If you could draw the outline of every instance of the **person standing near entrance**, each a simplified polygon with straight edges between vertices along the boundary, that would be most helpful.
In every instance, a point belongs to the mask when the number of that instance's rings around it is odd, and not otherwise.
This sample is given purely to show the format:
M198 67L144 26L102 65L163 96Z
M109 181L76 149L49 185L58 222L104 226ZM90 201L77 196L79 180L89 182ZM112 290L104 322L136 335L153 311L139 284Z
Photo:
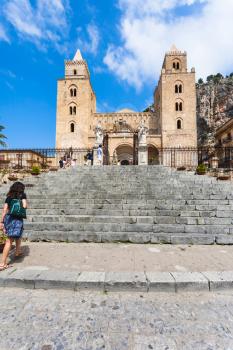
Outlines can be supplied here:
M103 163L103 154L102 145L99 145L97 151L97 157L99 165L102 165Z

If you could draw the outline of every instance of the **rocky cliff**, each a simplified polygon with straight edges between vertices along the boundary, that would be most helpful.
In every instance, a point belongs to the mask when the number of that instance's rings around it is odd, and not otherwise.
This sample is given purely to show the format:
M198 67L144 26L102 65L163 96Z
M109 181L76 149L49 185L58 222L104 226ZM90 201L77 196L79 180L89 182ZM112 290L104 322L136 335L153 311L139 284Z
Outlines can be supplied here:
M215 143L214 136L216 129L222 125L231 118L233 118L233 78L232 73L230 77L224 78L220 75L215 76L211 76L206 79L209 80L205 83L200 79L197 85L197 114L198 136L198 145L212 145Z

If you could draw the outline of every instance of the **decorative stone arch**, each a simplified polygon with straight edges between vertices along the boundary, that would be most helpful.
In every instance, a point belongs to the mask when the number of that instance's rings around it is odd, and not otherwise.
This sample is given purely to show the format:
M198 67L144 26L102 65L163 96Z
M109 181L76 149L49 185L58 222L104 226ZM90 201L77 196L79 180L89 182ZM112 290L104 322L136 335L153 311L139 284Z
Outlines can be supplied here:
M125 142L123 143L119 143L117 147L115 148L114 153L116 155L118 162L120 162L121 165L132 165L133 163L133 148L132 144Z
M184 92L184 84L181 80L177 80L175 83L175 92L176 94L180 94Z
M154 144L150 143L148 145L148 164L151 165L156 165L160 164L159 155L159 149Z
M176 70L181 70L182 66L181 65L181 60L178 58L174 58L174 60L172 62L172 68Z

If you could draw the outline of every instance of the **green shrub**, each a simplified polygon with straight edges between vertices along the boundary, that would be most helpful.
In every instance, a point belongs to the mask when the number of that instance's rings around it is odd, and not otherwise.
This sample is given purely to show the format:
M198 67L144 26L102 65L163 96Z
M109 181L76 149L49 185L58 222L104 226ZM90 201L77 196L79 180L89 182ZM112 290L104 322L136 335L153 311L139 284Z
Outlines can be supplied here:
M197 172L202 172L203 173L207 172L207 168L205 164L199 164L196 169Z
M41 171L39 166L33 166L31 172L31 173L36 174L40 174L40 170Z

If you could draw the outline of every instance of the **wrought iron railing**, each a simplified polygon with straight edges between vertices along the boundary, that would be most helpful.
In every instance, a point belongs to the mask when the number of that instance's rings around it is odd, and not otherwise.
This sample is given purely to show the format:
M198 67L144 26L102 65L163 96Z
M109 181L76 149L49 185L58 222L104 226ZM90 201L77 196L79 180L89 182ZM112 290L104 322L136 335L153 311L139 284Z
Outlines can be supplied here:
M32 168L34 166L38 166L42 169L50 169L59 167L59 160L64 159L67 166L77 165L81 166L87 164L86 156L88 152L88 149L77 149L73 148L65 149L43 148L39 148L37 149L4 149L0 150L0 169L23 169L27 170ZM153 165L159 164L171 167L178 167L182 166L195 168L199 164L204 163L211 168L213 159L217 157L220 168L233 168L233 147L228 147L216 146L214 147L182 148L157 148L151 149L148 153L148 164ZM127 159L129 160L129 164L136 165L138 160L136 156L138 151L138 147L132 148L132 154L125 159L117 158L117 152L115 155L109 154L108 144L105 145L107 146L103 149L106 154L104 157L104 165L112 165L122 163L127 165Z

